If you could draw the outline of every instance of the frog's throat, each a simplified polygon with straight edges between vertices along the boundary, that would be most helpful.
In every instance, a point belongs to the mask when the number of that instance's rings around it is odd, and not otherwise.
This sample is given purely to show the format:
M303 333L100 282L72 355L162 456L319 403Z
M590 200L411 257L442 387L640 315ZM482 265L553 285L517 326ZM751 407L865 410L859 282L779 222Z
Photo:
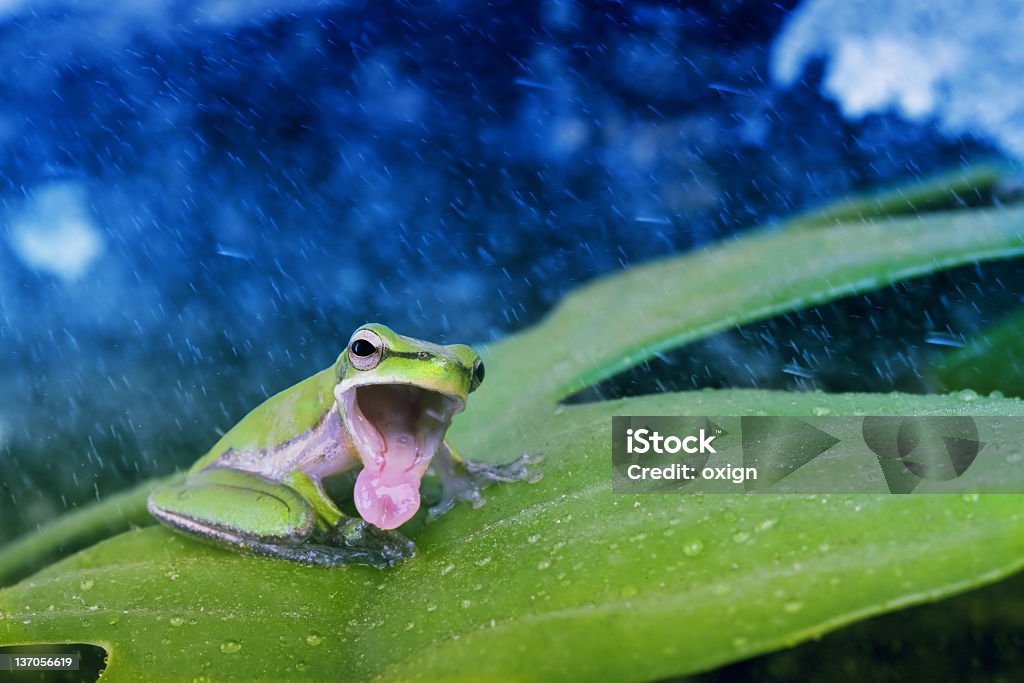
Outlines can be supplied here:
M357 478L354 496L357 509L366 521L382 529L394 529L412 517L420 506L419 491L420 481L443 442L445 433L454 415L462 409L463 403L457 398L411 385L397 384L374 384L355 387L337 395L340 412L364 467Z

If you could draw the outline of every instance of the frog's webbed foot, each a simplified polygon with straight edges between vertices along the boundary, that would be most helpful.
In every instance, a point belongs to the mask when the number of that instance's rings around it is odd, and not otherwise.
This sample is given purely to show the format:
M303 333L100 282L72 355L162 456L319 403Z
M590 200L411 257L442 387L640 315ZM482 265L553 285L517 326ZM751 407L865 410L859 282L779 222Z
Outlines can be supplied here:
M540 470L530 467L543 461L543 454L524 454L512 462L501 464L492 464L463 460L453 455L447 447L439 455L435 469L442 482L442 497L438 504L428 510L428 522L450 511L459 500L469 501L474 508L480 508L486 501L480 492L492 483L524 481L534 484L544 476Z
M367 564L379 568L390 567L414 556L416 551L415 542L396 532L382 530L359 518L344 518L338 525L328 530L318 530L314 532L312 540L332 554L338 560L327 562L313 562L317 564L347 564L354 563Z
M309 542L297 545L266 543L246 539L236 545L255 554L293 561L304 564L328 567L342 567L354 564L369 565L379 569L390 567L414 555L415 547L401 553L389 548L346 547L333 542L325 543Z

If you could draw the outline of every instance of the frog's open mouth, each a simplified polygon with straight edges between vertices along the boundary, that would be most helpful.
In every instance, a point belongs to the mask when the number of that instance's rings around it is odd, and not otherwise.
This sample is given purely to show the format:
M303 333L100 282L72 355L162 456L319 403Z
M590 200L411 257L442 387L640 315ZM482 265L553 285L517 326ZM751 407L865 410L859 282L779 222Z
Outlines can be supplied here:
M395 529L413 516L420 505L420 480L443 441L444 435L454 415L463 408L463 402L457 398L411 385L395 384L371 384L352 388L340 395L343 410L354 442L364 466L357 478L354 494L355 504L363 519L382 529Z

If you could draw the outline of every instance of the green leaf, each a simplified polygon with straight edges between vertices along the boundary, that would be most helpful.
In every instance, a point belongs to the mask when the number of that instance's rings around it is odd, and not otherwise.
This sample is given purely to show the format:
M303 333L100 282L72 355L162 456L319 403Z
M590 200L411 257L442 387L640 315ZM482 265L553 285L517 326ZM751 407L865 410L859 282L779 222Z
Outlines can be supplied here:
M739 415L960 414L1023 415L1024 401L963 396L835 395L730 390L659 395L564 407L556 400L667 349L736 325L973 261L1024 253L1024 209L963 212L808 229L765 231L597 281L569 296L542 324L487 349L488 380L451 432L467 457L504 462L524 451L546 453L543 482L489 488L487 505L476 512L463 505L417 535L420 556L392 570L310 568L209 548L157 527L122 534L51 566L0 593L0 644L79 642L100 644L111 651L105 680L180 680L193 675L228 681L261 678L501 679L648 679L697 671L810 638L849 621L990 582L1018 569L1024 561L1024 522L1017 496L662 495L628 496L610 493L610 416L633 414ZM59 523L11 562L0 552L0 571L14 572L32 556L32 547L55 549L74 524ZM991 488L1016 482L1021 468L1008 468ZM141 489L120 502L137 511L145 495Z
M811 210L787 220L784 226L791 228L824 226L904 215L916 216L928 211L951 210L971 206L989 206L999 202L1002 195L1010 195L1019 190L1019 180L1015 171L1004 162L995 161L958 169L888 189L843 199Z
M131 525L145 526L154 523L146 508L146 498L153 487L158 483L168 482L177 477L171 477L164 480L145 482L136 487L105 498L76 512L63 515L36 533L26 535L5 546L0 553L0 584L40 568L47 562L96 542L121 531Z
M1010 210L979 210L935 214L915 219L889 219L810 230L752 232L741 238L599 279L567 296L542 323L496 345L488 364L488 388L470 403L468 415L456 428L483 421L490 428L476 433L487 439L498 436L520 419L514 406L544 406L655 356L660 352L701 339L722 330L967 263L1016 256L1024 253L1024 207Z
M968 342L963 347L945 354L932 369L931 376L934 384L940 389L971 389L986 393L998 391L1008 395L1024 396L1024 308L1011 314Z
M854 619L988 582L1019 568L1024 561L1024 522L1018 496L611 495L607 450L611 414L742 414L761 410L802 416L824 406L834 413L929 414L963 412L959 397L793 394L779 392L723 391L663 395L565 408L536 424L522 446L551 454L542 483L491 489L486 507L449 515L419 534L420 557L392 570L306 568L210 548L158 527L123 534L53 566L0 595L0 642L92 642L112 649L106 680L175 680L204 673L222 681L265 677L328 680L343 672L351 678L554 680L648 679L696 671L809 638ZM1024 401L980 399L971 406L977 414L1024 414Z

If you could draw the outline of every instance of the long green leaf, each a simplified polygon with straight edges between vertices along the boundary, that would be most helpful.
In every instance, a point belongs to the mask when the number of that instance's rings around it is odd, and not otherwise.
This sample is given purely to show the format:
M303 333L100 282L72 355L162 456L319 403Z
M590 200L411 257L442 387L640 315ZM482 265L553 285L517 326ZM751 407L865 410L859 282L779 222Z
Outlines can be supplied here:
M570 294L539 326L496 344L488 364L489 386L469 407L470 420L486 422L496 434L507 428L509 419L520 419L509 406L547 404L671 349L729 328L963 264L1024 255L1024 207L1010 210L981 210L933 214L926 217L841 225L822 230L756 231L738 239L600 279Z
M82 548L123 530L130 525L146 526L155 523L146 508L146 498L157 482L148 481L131 489L103 499L78 511L61 516L34 533L28 534L5 546L0 554L0 586L35 569L41 569L46 561Z
M812 414L826 408L834 414L943 414L964 412L962 397L802 394L746 390L663 395L566 408L524 432L523 447L550 453L544 481L490 490L488 504L478 511L458 510L418 535L421 556L392 570L308 568L209 548L157 527L129 532L57 564L0 594L0 643L89 642L111 649L106 681L173 680L205 675L217 680L288 679L477 680L642 680L696 671L809 638L866 615L938 597L999 578L1024 564L1024 524L1019 496L612 495L607 449L612 414ZM973 414L1024 414L1024 401L980 399L971 403Z
M895 188L885 189L838 200L821 207L814 208L785 221L785 226L790 229L795 228L828 226L840 223L853 223L886 217L905 215L919 215L927 211L952 210L970 206L983 206L998 203L999 195L1014 191L1019 182L1016 171L1004 162L993 161L954 170L921 179L915 182L901 184Z

